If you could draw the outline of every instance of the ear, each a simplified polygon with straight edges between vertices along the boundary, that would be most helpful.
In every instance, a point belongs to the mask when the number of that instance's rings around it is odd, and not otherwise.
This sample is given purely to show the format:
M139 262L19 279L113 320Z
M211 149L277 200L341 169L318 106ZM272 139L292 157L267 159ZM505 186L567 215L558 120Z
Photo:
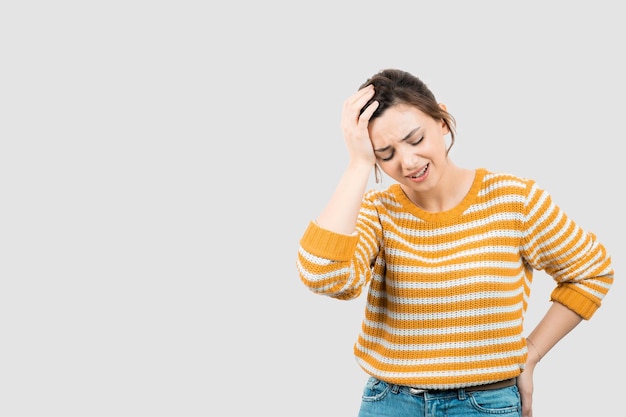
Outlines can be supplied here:
M448 126L446 124L442 118L441 122L442 128L443 129L445 133L443 134L447 134L450 133ZM444 111L447 112L447 106L443 103L438 103L439 107Z

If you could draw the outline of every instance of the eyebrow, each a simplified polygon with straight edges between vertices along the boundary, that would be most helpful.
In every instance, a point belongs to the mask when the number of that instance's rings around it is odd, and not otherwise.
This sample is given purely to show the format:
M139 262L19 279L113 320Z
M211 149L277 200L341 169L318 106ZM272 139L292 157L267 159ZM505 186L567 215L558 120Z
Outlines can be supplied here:
M404 137L400 139L400 142L403 142L407 140L415 134L421 127L422 126L417 126L417 127L413 129ZM378 149L374 149L374 152L383 152L389 149L391 147L389 146L386 147Z

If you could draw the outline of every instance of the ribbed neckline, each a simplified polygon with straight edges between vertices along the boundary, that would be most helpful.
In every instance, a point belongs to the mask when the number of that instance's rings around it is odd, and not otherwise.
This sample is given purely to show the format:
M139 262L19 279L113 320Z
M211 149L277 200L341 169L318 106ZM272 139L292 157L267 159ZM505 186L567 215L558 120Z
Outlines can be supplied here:
M429 212L422 209L412 202L404 192L399 184L392 184L391 191L406 210L411 213L427 222L446 223L451 221L462 214L475 200L481 187L486 171L484 168L476 168L475 175L471 187L461 202L452 209L440 212Z

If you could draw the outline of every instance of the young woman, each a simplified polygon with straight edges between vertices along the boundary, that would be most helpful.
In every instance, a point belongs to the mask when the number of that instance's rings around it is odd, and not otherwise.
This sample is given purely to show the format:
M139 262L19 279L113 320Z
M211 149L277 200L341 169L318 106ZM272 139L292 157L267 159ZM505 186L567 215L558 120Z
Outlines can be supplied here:
M360 366L369 375L362 397L359 417L444 415L448 417L494 414L501 416L532 416L533 369L549 350L582 320L591 318L614 281L610 257L594 234L581 229L551 199L550 195L532 180L509 174L459 167L448 156L455 139L455 119L419 78L398 69L386 69L372 76L344 104L341 124L349 154L349 163L328 204L316 220L310 222L301 239L296 263L302 282L314 292L339 299L354 299L368 288L365 316L353 351ZM524 320L534 270L544 271L555 279L551 308L535 328L524 338ZM378 180L379 168L396 182L383 191L366 189L373 168Z

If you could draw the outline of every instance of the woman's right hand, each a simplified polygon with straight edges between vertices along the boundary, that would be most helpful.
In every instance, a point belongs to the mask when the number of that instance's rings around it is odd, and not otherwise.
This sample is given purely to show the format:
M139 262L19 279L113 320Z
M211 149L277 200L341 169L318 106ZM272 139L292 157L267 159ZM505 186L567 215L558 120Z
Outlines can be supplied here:
M376 163L376 159L369 134L368 127L369 121L372 115L379 105L377 101L372 102L360 115L361 110L374 94L374 88L371 84L357 91L357 92L345 100L341 120L341 127L349 153L351 162L358 162L362 161L372 166Z
M361 110L374 95L374 89L371 85L363 88L345 100L341 120L341 126L350 157L350 161L327 205L317 219L317 223L323 228L338 233L349 235L354 233L364 193L368 183L369 176L376 163L376 159L368 130L368 124L373 112L380 106L377 101L373 102L360 114Z

